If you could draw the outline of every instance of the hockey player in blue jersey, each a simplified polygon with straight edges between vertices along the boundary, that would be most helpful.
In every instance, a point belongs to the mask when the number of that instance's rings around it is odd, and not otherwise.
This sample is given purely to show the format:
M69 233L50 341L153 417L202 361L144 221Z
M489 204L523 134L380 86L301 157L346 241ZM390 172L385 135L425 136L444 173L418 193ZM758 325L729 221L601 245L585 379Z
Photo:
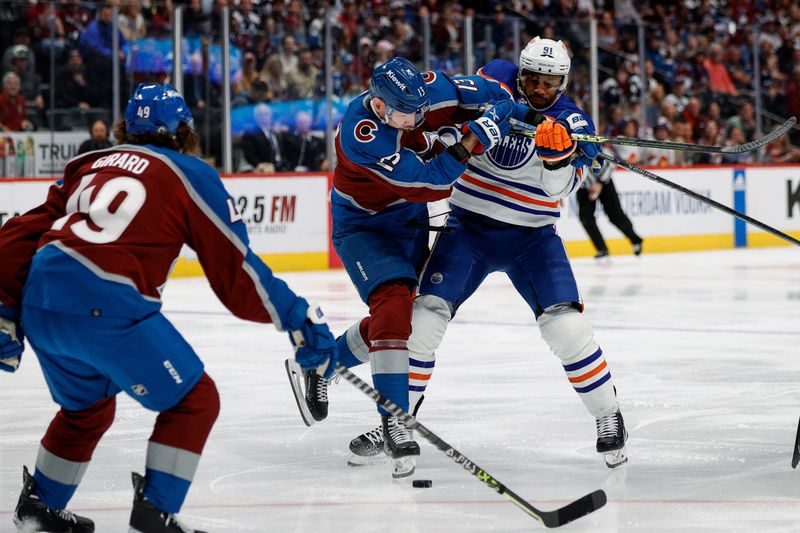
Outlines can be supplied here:
M148 443L144 476L133 473L134 500L129 523L131 533L186 533L192 531L175 519L188 492L208 436L219 412L219 395L199 356L161 312L161 291L183 245L193 247L213 290L230 311L240 318L274 325L289 334L299 364L330 376L337 359L336 344L318 307L310 306L271 271L249 248L247 230L215 170L192 154L199 144L190 113L181 95L170 86L139 85L114 131L118 146L77 156L67 164L63 179L51 186L45 204L8 222L0 233L0 368L13 371L19 365L25 334L38 359L53 399L61 407L41 440L33 477L23 468L23 488L13 519L21 532L91 533L94 522L65 510L89 465L95 447L114 420L116 395L123 391L146 408L159 413Z
M497 82L476 76L452 80L439 71L421 73L405 59L393 58L374 70L368 91L358 96L349 104L336 136L337 164L334 175L332 192L333 244L361 298L369 307L369 316L350 328L337 342L345 352L341 363L349 367L370 361L375 387L403 409L408 409L408 339L411 333L411 313L418 276L428 252L428 219L426 202L448 197L454 183L466 169L471 156L497 145L509 130L508 117L524 112L526 108L512 104L510 91ZM393 459L395 477L409 476L414 470L414 456L419 454L419 447L403 424L380 407L382 429L388 438L383 442L386 453ZM465 118L465 137L428 161L422 160L433 148L422 131L436 131L439 125L452 125L456 116ZM312 373L306 376L308 403L315 420L327 417L327 383ZM492 108L481 115L480 109L494 103Z
M491 272L505 272L536 316L541 335L554 354L561 360L566 376L596 422L597 437L596 448L611 468L628 461L623 448L627 436L612 379L602 351L595 341L591 327L582 314L582 301L562 242L554 227L559 218L559 200L574 192L600 148L596 144L571 142L570 133L593 134L593 121L565 94L571 62L565 46L559 41L535 38L522 50L519 67L505 60L493 60L478 73L517 89L515 97L525 100L541 116L535 139L511 135L479 157L472 157L448 201L452 210L445 231L439 236L420 280L419 295L413 306L413 333L408 344L410 355L410 406L418 405L434 368L435 355L452 316ZM356 437L350 445L353 463L364 464L378 457L385 434L380 427Z

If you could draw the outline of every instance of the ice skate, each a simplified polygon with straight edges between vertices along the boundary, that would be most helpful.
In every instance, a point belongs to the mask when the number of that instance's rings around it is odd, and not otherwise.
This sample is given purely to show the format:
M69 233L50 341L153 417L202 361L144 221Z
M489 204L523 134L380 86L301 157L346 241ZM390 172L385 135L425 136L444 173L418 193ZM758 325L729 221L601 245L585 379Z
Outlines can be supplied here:
M285 364L286 370L301 417L307 426L312 426L315 422L324 420L328 414L328 387L331 380L325 379L313 370L306 372L292 359L286 359Z
M348 461L348 465L353 466L363 466L386 462L387 456L384 452L383 428L380 424L379 426L354 438L350 443L349 447L351 455Z
M596 451L603 454L606 464L610 468L615 468L629 461L625 449L625 444L628 435L624 425L624 421L620 411L618 409L616 412L596 419L597 435Z
M642 241L633 244L633 252L635 256L640 256L642 252Z
M353 466L362 466L376 464L384 462L388 457L384 452L383 428L381 424L375 428L358 436L351 441L349 447L351 455L348 461L348 465ZM412 416L416 416L425 397L421 395L414 406ZM409 434L413 439L413 431L409 430Z
M53 533L91 533L95 531L94 522L84 517L78 516L66 510L59 510L46 507L40 499L33 493L36 487L36 482L29 472L27 468L23 466L23 488L12 520L20 533L48 532Z
M129 524L130 526L129 533L206 533L201 531L193 529L179 523L174 515L161 511L143 497L144 483L144 477L139 474L134 472L132 476L134 488L134 501Z
M315 371L312 370L305 372L305 380L306 390L305 399L309 409L313 417L316 421L321 421L328 417L328 387L331 381L324 378Z
M396 417L392 416L382 416L382 424L384 439L384 452L391 458L393 465L393 470L392 474L393 478L397 479L409 476L413 474L415 469L415 457L421 454L419 446L412 438L410 430Z
M606 249L602 250L599 250L594 256L597 265L602 266L607 266L611 265L611 259L609 251Z

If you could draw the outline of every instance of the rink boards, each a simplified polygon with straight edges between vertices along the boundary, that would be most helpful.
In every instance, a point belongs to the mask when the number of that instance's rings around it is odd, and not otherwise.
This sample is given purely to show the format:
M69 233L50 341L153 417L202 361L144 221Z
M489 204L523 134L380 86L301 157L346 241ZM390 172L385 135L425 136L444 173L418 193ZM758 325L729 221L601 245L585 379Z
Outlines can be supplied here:
M309 174L235 175L225 177L225 183L247 227L253 249L277 271L316 270L338 265L338 261L330 246L329 196L330 176L324 173ZM617 170L613 177L624 210L633 221L635 229L645 240L645 253L785 245L783 241L694 199L631 172ZM744 167L720 166L653 169L658 175L744 213L794 237L800 237L800 165L774 166L753 165ZM0 179L0 223L41 203L52 180L45 179ZM578 220L576 199L573 195L564 201L560 220L557 226L571 256L593 255L594 250ZM630 254L630 245L609 222L598 204L596 218L612 254ZM177 276L198 275L201 270L192 251L186 247L172 274Z

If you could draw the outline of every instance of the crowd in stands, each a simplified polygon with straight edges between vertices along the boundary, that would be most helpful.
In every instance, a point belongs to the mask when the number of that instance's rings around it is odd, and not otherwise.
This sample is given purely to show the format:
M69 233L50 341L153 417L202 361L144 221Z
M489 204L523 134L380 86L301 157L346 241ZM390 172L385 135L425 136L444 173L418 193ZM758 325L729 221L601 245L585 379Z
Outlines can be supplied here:
M472 15L476 67L497 56L515 61L514 52L534 35L562 39L572 51L573 69L568 92L587 110L590 104L588 25L592 18L598 21L600 76L600 133L719 145L752 141L760 124L764 133L790 116L800 116L800 4L791 0L683 0L673 3L644 0L508 0L502 1L394 0L122 0L117 11L120 49L146 37L170 39L175 5L184 4L183 34L218 43L221 7L230 4L231 41L241 52L241 64L232 82L232 105L262 110L277 103L325 98L325 12L332 8L333 96L347 98L366 89L372 68L396 54L421 65L423 58L422 18L430 22L430 66L454 75L464 73L464 18ZM56 109L109 110L112 100L112 4L61 0L54 2L0 3L0 48L2 52L3 92L0 96L0 124L7 130L52 128L49 87L54 87ZM208 64L186 74L183 91L199 122L210 121L213 140L206 140L206 149L218 142L220 86L208 81ZM622 155L644 166L704 163L745 163L753 160L754 153L726 156L632 149ZM767 149L768 161L800 163L800 137L798 130ZM169 72L122 72L121 102L132 85L146 77L166 81ZM287 130L279 133L296 145L295 133L308 128L294 123L272 126ZM243 160L254 168L265 162L283 170L294 169L287 162ZM645 64L640 66L639 25L645 28ZM517 18L521 43L513 43L512 20ZM762 117L755 117L755 92L760 90ZM82 114L83 126L102 117ZM317 161L295 165L316 170ZM256 121L256 134L265 128ZM199 61L208 62L206 49Z

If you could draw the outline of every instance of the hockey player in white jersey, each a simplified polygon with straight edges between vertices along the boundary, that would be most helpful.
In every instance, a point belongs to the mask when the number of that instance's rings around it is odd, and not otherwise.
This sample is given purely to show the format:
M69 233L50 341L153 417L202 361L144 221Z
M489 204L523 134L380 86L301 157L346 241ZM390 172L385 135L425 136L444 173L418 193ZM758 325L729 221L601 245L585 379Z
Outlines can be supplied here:
M456 183L450 201L451 211L446 231L439 236L420 280L419 296L413 306L412 334L408 344L410 355L410 408L418 407L434 367L435 353L455 312L491 272L504 271L535 314L542 338L561 361L568 380L596 422L597 437L596 448L611 469L628 461L624 449L627 436L607 362L582 311L583 306L564 247L554 227L560 216L559 200L576 190L600 148L597 144L570 141L570 133L595 133L592 121L565 93L571 61L562 42L535 38L522 50L519 68L505 60L493 60L478 72L517 90L515 96L524 100L542 115L535 139L511 135L480 157L472 157L466 171ZM382 438L380 427L356 437L351 443L351 464L366 464L380 457Z

